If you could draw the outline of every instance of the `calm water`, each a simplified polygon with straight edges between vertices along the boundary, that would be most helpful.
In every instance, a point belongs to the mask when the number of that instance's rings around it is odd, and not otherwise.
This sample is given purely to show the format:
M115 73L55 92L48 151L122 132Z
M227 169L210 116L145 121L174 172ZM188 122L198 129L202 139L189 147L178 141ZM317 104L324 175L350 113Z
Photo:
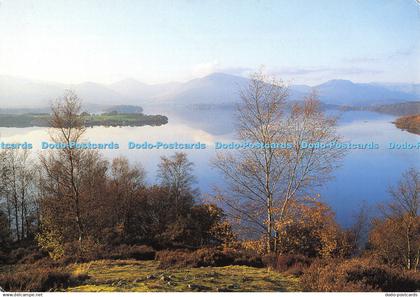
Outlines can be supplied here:
M334 179L317 191L323 199L332 205L339 221L345 225L350 223L354 214L362 207L369 207L373 213L377 204L390 198L387 192L388 187L395 184L405 170L411 167L420 168L420 150L388 150L388 142L406 143L414 143L420 142L420 137L398 129L392 124L394 117L380 114L365 112L348 112L341 115L338 131L344 139L356 143L367 143L374 142L381 145L380 150L354 150L348 153L344 159L341 167L334 172ZM211 193L213 185L223 186L223 181L217 171L210 166L210 160L214 157L215 151L213 145L216 141L228 141L234 139L234 134L230 110L211 110L205 111L166 113L169 118L169 124L159 127L126 127L116 128L97 127L88 129L87 138L92 142L99 143L118 142L121 148L117 150L104 150L103 154L108 158L124 155L134 162L140 162L148 173L148 182L155 182L155 169L161 155L171 155L174 150L128 150L128 141L140 142L175 142L184 143L197 142L206 143L208 148L204 150L188 150L189 157L195 164L195 174L198 180L198 186L203 194ZM34 146L34 153L39 150L41 141L48 141L48 130L41 128L0 128L0 137L3 142L31 142Z

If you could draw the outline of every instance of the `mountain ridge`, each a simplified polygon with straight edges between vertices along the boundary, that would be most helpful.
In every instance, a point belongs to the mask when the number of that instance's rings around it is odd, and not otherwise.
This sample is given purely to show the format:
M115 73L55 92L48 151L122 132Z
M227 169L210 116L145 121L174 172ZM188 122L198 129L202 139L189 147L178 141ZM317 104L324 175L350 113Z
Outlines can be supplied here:
M215 72L206 76L183 82L174 82L158 84L147 84L132 78L125 79L109 84L103 84L92 82L85 82L77 84L67 84L37 81L28 79L0 75L0 104L4 107L22 107L47 106L53 100L61 96L65 89L73 89L88 104L133 104L138 105L171 104L185 105L194 104L220 104L233 103L239 101L239 89L248 83L248 78L219 72ZM312 87L304 84L289 86L290 100L300 100L312 90L316 89L322 103L349 106L363 106L398 103L409 101L418 101L420 96L417 92L418 85L414 84L410 89L410 84L386 83L356 83L349 80L339 79L333 79Z

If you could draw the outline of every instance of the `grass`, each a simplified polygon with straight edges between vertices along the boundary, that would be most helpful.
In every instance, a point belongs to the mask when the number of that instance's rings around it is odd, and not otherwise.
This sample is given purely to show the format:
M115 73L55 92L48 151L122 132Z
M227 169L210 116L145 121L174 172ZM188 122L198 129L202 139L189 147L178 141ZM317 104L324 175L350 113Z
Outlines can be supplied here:
M0 127L19 127L17 128L25 127L38 126L42 126L47 124L49 119L49 115L47 114L0 114Z
M73 274L80 274L85 273L89 275L89 279L82 285L68 288L68 291L79 292L134 292L195 291L239 291L243 292L266 291L299 291L298 278L291 276L286 276L275 272L269 271L265 268L255 268L244 266L211 267L176 269L158 269L158 261L112 260L102 260L88 263L76 264L68 267L73 270Z
M104 113L106 114L84 116L85 125L88 126L141 126L146 125L157 126L165 124L169 121L166 116L159 115L155 115L135 114L127 114L123 113L119 114L114 114Z

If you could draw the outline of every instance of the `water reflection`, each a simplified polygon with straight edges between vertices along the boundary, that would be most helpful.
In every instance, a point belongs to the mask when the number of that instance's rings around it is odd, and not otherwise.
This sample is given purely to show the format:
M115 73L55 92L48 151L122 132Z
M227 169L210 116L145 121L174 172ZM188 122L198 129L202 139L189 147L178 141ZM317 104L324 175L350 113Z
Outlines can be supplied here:
M367 112L346 112L340 117L338 132L342 135L343 139L355 143L368 143L372 141L381 145L380 150L364 150L352 151L344 158L342 166L334 173L335 178L318 191L323 199L330 203L337 214L338 220L345 225L350 223L353 215L364 201L374 209L377 203L390 198L387 192L388 186L396 183L404 171L410 167L419 168L420 160L419 150L391 150L387 148L389 141L416 143L420 141L420 137L398 129L391 123L395 117ZM210 193L213 185L223 185L223 180L217 171L210 166L209 162L214 156L215 152L213 145L215 141L230 141L233 137L232 110L208 110L191 112L175 112L169 115L169 125L157 127L96 127L87 129L87 137L91 142L100 143L116 142L120 144L120 149L102 151L106 158L112 158L123 155L129 158L133 162L140 162L145 168L148 173L148 182L155 182L155 169L161 155L169 155L174 152L170 150L128 150L128 141L141 143L145 141L154 142L171 142L194 143L199 142L208 144L208 150L188 150L189 157L196 165L196 173L199 188L203 194ZM30 142L34 144L34 151L39 150L41 141L48 141L48 129L36 128L0 128L1 142Z

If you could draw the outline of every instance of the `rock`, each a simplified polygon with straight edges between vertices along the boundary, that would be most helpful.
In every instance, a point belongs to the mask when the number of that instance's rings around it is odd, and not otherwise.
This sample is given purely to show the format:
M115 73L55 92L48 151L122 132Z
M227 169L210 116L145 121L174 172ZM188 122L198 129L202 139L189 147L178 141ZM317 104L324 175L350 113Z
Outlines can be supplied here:
M239 289L241 287L237 284L230 284L232 285L228 285L227 288L228 289L232 290L237 289Z
M156 276L152 274L150 276L149 274L146 278L149 280L156 279Z
M119 280L116 284L116 286L120 287L124 285L125 283L121 280Z
M233 291L227 288L223 287L221 288L216 288L216 292L231 292Z
M188 288L195 291L210 291L210 288L206 286L195 284L190 284L189 283Z

